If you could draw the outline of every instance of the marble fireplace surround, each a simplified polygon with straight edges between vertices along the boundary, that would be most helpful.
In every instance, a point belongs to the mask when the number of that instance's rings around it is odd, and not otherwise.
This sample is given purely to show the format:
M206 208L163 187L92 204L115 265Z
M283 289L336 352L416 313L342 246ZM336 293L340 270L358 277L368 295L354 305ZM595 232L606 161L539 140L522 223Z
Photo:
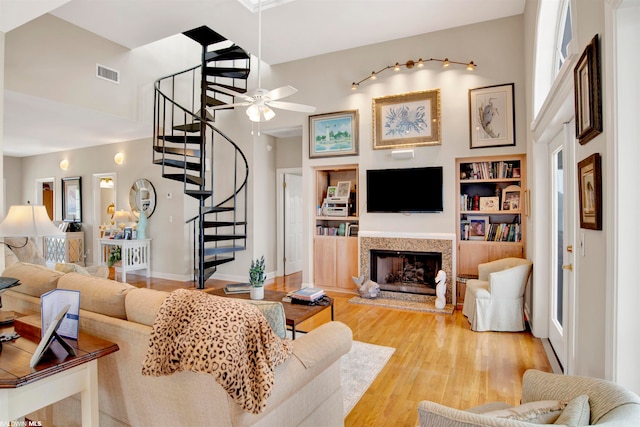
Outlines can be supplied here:
M366 279L370 278L369 274L370 266L370 250L391 250L406 251L429 252L438 252L442 254L442 270L444 270L447 276L446 285L446 300L447 304L455 304L455 273L454 266L456 265L455 254L455 234L441 233L405 233L360 231L358 236L359 242L359 259L360 274L365 276Z

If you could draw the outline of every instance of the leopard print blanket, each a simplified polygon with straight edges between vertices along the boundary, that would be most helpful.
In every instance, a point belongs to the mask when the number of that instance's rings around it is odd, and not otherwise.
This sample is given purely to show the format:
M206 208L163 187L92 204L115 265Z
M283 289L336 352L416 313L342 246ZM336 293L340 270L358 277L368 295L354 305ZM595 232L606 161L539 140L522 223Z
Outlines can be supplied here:
M266 319L256 307L236 299L215 296L192 290L181 289L170 293L159 310L150 335L149 348L142 367L142 374L150 376L170 375L175 372L188 371L211 374L237 404L249 413L258 414L264 410L274 382L274 368L285 361L292 352L292 343L288 340L282 340L274 333Z

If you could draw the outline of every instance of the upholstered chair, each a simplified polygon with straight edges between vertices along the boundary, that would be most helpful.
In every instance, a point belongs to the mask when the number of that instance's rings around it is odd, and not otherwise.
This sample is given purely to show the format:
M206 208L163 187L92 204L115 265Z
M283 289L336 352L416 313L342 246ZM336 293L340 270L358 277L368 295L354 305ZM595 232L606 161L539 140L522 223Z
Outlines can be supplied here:
M521 331L525 329L523 308L525 288L532 271L532 262L528 260L519 258L506 258L478 265L478 279L471 279L467 281L463 312L471 324L471 329L475 331Z

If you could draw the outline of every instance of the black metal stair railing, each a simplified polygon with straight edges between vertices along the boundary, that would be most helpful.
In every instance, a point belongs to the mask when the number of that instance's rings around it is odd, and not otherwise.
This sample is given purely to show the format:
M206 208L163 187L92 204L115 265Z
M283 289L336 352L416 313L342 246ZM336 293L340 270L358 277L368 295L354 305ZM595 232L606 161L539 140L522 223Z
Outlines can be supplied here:
M212 85L223 86L238 92L245 92L249 66L249 55L239 47L234 45L214 50L207 50L210 44L226 40L205 26L184 34L203 44L201 65L158 79L155 83L154 96L154 108L153 163L162 166L162 177L182 182L184 194L198 200L198 213L185 222L192 225L193 251L193 273L199 289L203 289L205 281L216 271L219 265L233 261L237 252L246 249L247 226L247 208L248 160L238 145L214 125L215 115L207 112L206 106L233 103L233 98L212 89Z

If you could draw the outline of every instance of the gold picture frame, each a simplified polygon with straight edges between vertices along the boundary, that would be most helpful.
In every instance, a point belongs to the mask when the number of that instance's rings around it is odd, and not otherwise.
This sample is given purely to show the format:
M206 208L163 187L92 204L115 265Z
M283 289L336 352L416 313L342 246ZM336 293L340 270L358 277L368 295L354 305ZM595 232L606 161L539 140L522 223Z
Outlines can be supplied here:
M402 147L413 147L420 146L441 145L441 130L440 89L431 90L374 98L372 102L373 124L373 149L392 149Z
M598 34L596 34L582 54L574 69L575 103L575 125L576 137L581 145L585 144L602 132L603 127L602 112L601 76L600 75L600 55Z

